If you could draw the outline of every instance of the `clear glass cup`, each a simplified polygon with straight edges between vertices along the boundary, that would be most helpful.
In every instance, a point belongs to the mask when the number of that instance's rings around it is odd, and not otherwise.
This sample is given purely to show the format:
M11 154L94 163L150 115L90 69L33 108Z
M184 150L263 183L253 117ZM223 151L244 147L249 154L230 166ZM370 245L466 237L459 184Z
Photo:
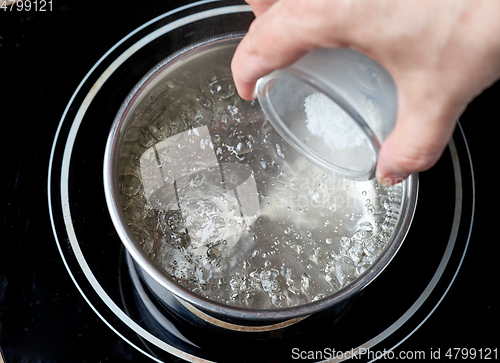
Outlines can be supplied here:
M366 180L374 178L379 149L395 125L397 113L397 92L395 83L390 74L377 62L355 51L345 48L313 50L289 67L275 71L257 81L257 95L262 108L275 128L287 142L299 151L311 161L325 170L355 180Z

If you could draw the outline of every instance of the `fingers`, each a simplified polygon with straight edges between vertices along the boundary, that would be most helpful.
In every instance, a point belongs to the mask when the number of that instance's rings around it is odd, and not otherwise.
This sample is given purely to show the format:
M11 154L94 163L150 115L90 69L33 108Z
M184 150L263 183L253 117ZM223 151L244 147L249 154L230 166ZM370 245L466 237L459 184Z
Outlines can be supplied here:
M400 122L397 128L389 135L380 151L377 166L376 177L382 184L388 186L396 184L403 181L411 174L415 172L427 170L435 164L440 157L447 144L448 138L438 139L429 139L426 130L421 130L417 127L413 127L408 123L404 128ZM404 139L402 135L411 133L411 137ZM453 131L453 127L449 129Z
M377 179L384 185L388 186L401 182L414 172L424 171L430 168L437 162L445 148L454 130L458 118L464 107L458 106L448 106L438 101L426 100L410 99L408 103L404 97L400 102L396 126L392 132L385 141L379 153L376 175Z
M279 0L246 0L247 4L251 7L254 14L257 17L261 15L271 6L276 2Z
M335 42L321 40L332 35L332 26L325 27L317 15L321 10L319 6L312 6L319 1L310 1L288 0L275 2L256 18L250 27L249 31L239 45L232 60L232 69L234 81L239 94L243 99L250 100L255 98L254 92L255 84L258 79L274 70L289 66L310 50L317 48L321 45L332 47L336 46ZM332 22L329 17L328 23Z
M258 79L274 70L288 66L310 50L320 46L331 47L344 45L337 39L345 39L352 46L353 42L348 39L352 33L348 34L344 31L341 18L346 18L339 8L329 9L330 16L327 22L322 23L318 14L327 10L315 5L321 2L309 1L309 9L300 9L300 0L275 1L259 15L250 28L249 32L239 45L232 62L232 70L236 86L241 97L248 100L255 98L254 89ZM444 107L447 103L437 95L428 93L428 88L439 90L441 87L429 87L429 82L422 81L422 74L409 79L404 79L405 73L391 67L396 75L400 99L397 127L384 143L379 155L377 170L377 178L385 184L391 185L404 179L411 173L427 169L436 162L444 149L453 130L458 113L450 111L454 107ZM266 0L258 2L264 9ZM364 40L369 39L365 33ZM360 40L359 44L364 45Z
M231 65L236 88L243 99L250 100L255 98L255 85L258 79L274 70L289 66L310 50L321 47L330 48L346 46L372 57L381 64L392 74L398 89L398 120L395 128L385 141L380 151L377 167L377 177L383 184L393 184L402 180L412 173L430 168L440 157L466 104L486 86L500 77L500 47L495 34L499 34L500 24L497 18L500 8L500 2L419 1L418 3L387 0L368 1L328 0L247 0L257 16L246 35L237 48Z
M254 94L255 84L258 79L276 69L282 68L291 64L301 56L307 52L308 47L291 40L291 24L293 20L289 22L285 21L288 11L282 2L278 2L254 20L248 32L239 45L235 53L231 64L234 81L239 94L243 99L250 100L257 96Z

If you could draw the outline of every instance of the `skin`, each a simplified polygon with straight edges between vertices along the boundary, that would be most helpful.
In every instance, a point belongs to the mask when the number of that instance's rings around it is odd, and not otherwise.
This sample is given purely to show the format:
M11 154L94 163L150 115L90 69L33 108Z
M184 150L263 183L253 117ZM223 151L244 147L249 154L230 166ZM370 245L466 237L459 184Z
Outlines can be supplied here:
M240 96L247 100L254 99L255 82L261 77L273 71L290 65L310 50L318 48L350 47L376 60L392 74L398 89L398 113L396 127L385 141L380 151L377 167L377 179L385 185L391 185L403 180L412 173L429 169L437 162L451 137L458 118L472 99L500 78L500 1L491 0L247 0L256 16L247 34L238 47L232 62L233 77Z

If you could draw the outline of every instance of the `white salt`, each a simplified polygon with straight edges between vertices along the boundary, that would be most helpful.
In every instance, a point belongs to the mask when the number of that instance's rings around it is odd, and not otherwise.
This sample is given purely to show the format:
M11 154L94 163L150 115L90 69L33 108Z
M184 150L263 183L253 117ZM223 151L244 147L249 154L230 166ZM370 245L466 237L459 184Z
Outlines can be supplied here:
M363 132L356 126L355 122L344 110L328 97L321 93L313 93L305 99L305 109L307 116L306 123L308 128L312 135L322 138L326 144L337 149L346 149L358 147L362 145L366 142L366 138Z

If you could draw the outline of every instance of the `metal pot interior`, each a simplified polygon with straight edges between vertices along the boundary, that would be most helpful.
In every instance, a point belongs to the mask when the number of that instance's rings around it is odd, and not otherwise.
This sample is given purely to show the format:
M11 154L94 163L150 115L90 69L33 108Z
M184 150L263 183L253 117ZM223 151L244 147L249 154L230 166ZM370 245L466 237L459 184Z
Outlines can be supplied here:
M247 102L238 97L231 75L230 61L242 34L224 34L189 46L160 62L132 90L116 116L109 137L105 156L104 175L106 198L113 222L126 248L140 269L169 292L205 311L239 319L260 320L282 320L310 314L333 306L353 296L371 282L394 257L410 226L417 199L417 176L413 175L401 184L386 189L375 181L354 182L329 174L315 166L284 141L265 118L257 101Z

